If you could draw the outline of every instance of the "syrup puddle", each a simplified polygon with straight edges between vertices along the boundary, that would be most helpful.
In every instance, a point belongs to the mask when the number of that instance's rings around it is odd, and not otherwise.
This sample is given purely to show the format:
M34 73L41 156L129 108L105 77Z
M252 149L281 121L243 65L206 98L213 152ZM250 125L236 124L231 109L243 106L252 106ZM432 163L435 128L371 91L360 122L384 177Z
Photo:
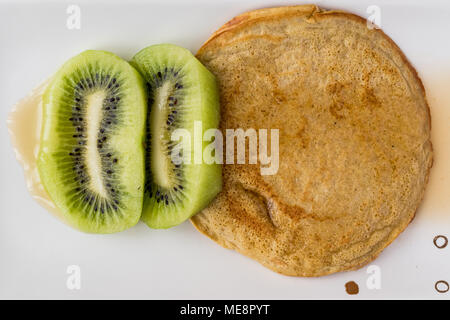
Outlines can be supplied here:
M421 75L425 86L428 102L430 107L432 123L431 128L431 139L433 146L433 155L434 161L422 205L419 209L418 216L436 222L450 221L450 217L449 213L450 209L450 90L449 92L450 78L449 68L447 65L445 72L436 70L431 70Z
M23 167L26 184L29 192L34 200L57 217L62 218L62 216L48 195L41 182L37 167L37 158L39 150L42 113L42 96L50 80L46 80L17 103L9 114L7 122L9 132L16 157L19 162Z

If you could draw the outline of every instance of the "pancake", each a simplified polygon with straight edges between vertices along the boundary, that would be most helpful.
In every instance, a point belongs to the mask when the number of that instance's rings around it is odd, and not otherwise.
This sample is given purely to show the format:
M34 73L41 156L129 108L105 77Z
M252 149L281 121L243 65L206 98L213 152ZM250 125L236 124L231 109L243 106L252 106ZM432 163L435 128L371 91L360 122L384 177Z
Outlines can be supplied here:
M233 249L284 275L297 276L321 276L341 271L357 269L371 261L404 230L414 217L423 196L432 163L432 145L430 141L431 119L423 85L416 72L396 44L380 30L368 27L365 18L339 11L324 11L313 5L262 9L245 13L233 19L213 34L196 55L216 76L221 92L221 130L228 128L279 129L279 171L273 175L260 175L260 165L223 165L223 190L209 206L191 219L198 230L226 248Z

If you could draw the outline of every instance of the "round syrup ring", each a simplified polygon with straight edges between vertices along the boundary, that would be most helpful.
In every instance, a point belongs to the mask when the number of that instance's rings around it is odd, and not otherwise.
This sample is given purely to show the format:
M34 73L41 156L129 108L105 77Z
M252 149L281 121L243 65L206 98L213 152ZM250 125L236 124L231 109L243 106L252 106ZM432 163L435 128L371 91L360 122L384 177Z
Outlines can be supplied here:
M448 282L443 280L440 280L435 283L435 290L440 293L444 293L448 292L450 288ZM441 284L445 287L444 289L440 289L439 286Z
M445 248L448 244L448 238L446 236L442 235L438 235L434 237L433 242L436 247L440 249L441 249ZM440 245L438 244L438 240L440 239L442 239L445 241Z

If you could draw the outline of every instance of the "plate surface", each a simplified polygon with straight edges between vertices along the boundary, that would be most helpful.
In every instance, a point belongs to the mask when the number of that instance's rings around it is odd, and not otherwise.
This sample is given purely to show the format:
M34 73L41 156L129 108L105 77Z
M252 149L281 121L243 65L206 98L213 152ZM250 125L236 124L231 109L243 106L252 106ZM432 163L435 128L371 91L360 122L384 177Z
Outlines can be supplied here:
M22 169L16 160L10 143L6 125L7 116L13 104L53 73L65 60L86 49L98 49L111 51L127 59L146 45L166 42L181 45L195 52L214 30L239 13L258 8L289 3L300 5L303 1L188 1L69 1L0 1L0 92L0 144L3 151L0 160L0 298L79 299L103 298L152 299L387 299L403 298L450 299L450 292L438 293L435 289L436 280L450 281L450 246L439 250L433 243L433 238L440 233L450 238L450 42L446 40L450 30L450 3L446 1L365 1L315 1L322 8L343 9L366 17L378 17L382 28L400 47L417 70L425 85L432 116L432 140L435 151L435 161L424 201L413 222L373 263L357 271L341 273L319 278L293 278L276 274L245 257L220 247L196 231L189 222L168 230L150 230L142 223L122 233L111 235L89 235L78 232L62 224L31 199L24 182ZM345 285L349 280L359 284L359 295L347 295ZM69 19L74 12L71 4L80 9L80 29ZM80 289L72 288L73 275L80 270Z

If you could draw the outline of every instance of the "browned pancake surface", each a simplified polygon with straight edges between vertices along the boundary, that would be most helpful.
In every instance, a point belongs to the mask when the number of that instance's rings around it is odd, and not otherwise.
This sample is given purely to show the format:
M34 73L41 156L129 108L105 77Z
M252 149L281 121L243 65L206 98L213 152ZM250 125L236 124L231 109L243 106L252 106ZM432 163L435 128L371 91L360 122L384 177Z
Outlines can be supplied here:
M432 149L430 139L430 117L423 86L415 71L400 50L381 30L369 29L364 19L344 12L323 11L314 6L298 6L257 10L236 17L216 32L199 51L197 56L217 77L221 92L221 129L231 128L280 129L279 169L276 175L261 176L259 165L224 165L224 189L210 206L192 218L194 225L202 232L223 246L237 251L282 274L298 276L319 276L360 267L374 259L412 220L422 198L432 161Z

